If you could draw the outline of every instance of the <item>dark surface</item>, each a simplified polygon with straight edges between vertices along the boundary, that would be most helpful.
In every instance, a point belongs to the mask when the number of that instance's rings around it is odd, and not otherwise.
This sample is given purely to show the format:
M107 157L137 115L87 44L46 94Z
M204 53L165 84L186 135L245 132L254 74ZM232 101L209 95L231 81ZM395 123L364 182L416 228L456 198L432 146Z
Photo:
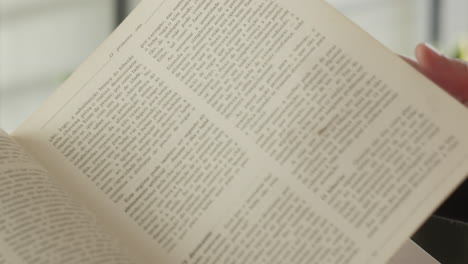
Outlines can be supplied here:
M443 264L468 264L468 208L467 204L468 198L468 180L466 180L435 213L415 234L412 239L426 251Z
M466 180L436 212L435 215L457 220L462 221L468 223L468 180Z
M427 221L417 232L411 239L415 242L430 254L436 259L443 264L468 264L468 224L457 221L450 220L442 217L434 216Z

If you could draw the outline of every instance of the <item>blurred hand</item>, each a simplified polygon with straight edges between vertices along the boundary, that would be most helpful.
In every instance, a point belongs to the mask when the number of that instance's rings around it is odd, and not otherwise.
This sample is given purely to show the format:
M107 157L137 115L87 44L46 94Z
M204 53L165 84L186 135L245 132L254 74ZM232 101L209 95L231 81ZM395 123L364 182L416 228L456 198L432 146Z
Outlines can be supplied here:
M402 57L411 65L453 96L463 103L468 107L468 63L457 59L451 59L443 55L427 44L419 44L416 48L415 53L417 61Z

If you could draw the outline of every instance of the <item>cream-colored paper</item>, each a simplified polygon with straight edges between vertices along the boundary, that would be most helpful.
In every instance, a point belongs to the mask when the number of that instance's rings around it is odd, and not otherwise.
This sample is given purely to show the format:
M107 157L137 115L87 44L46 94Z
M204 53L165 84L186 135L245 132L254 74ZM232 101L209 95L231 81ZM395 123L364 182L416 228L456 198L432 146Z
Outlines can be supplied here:
M118 263L122 264L131 263L124 251L112 236L108 234L97 224L95 219L87 210L71 199L48 173L39 165L10 137L0 129L0 263L84 263Z
M38 111L13 135L30 152L125 241L142 263L218 263L225 260L235 263L384 263L440 202L449 194L468 172L468 124L457 122L468 118L467 110L323 2L302 0L262 1L168 1L144 1L130 17Z

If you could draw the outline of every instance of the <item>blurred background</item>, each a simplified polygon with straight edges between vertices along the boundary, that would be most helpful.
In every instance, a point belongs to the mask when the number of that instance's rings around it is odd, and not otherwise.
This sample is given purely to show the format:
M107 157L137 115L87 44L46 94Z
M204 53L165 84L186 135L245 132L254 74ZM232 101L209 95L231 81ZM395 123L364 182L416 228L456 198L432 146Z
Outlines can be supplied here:
M10 133L36 109L113 30L137 4L139 0L0 0L0 127ZM329 0L330 3L384 44L395 52L411 56L415 45L423 41L430 42L452 55L463 56L463 46L466 50L466 35L468 31L468 0Z

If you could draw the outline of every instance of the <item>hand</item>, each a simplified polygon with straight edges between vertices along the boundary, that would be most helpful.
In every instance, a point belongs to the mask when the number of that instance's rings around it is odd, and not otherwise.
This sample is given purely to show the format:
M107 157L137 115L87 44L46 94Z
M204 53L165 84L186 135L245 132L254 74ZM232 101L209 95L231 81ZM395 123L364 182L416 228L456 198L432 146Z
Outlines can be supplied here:
M457 59L451 59L443 55L427 44L419 44L416 48L415 53L417 61L402 57L404 59L415 68L453 96L463 103L468 107L468 63Z

